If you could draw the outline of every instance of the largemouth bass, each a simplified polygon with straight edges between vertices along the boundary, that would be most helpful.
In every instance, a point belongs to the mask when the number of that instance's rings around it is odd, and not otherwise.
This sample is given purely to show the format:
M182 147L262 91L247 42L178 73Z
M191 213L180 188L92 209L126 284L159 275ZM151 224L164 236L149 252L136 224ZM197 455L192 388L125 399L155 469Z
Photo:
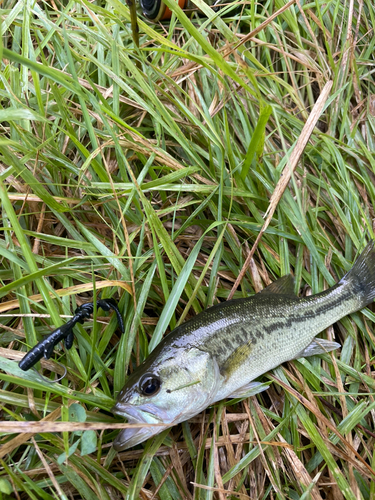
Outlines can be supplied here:
M294 293L294 281L291 275L284 276L257 294L248 298L231 300L214 306L181 325L167 335L148 357L129 377L118 397L112 412L127 418L129 423L162 424L162 425L123 429L114 441L114 448L118 451L134 446L167 428L193 417L212 404L225 398L241 397L255 394L268 387L253 380L286 361L331 351L341 346L337 343L315 338L318 333L345 316L363 308L375 298L375 256L374 243L370 242L349 272L333 287L321 293L299 299Z

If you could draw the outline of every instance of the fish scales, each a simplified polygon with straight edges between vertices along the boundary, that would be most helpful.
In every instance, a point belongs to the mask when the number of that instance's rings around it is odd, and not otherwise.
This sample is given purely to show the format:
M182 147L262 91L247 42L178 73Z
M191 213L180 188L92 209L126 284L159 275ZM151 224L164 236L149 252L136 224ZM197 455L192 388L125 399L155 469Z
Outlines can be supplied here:
M240 397L265 390L263 385L253 380L282 363L295 358L328 352L339 347L337 343L315 338L318 333L345 316L362 308L375 298L375 253L372 241L362 253L351 270L333 287L321 293L307 297L299 298L293 293L294 283L290 275L282 278L252 297L225 302L212 307L183 324L167 335L148 357L129 377L125 386L119 395L113 411L127 418L130 423L160 424L139 429L129 428L121 432L115 440L114 447L119 451L139 443L166 428L192 417L211 404L228 397Z
M215 306L177 328L170 336L171 346L178 348L195 347L214 355L221 370L232 353L241 346L250 342L252 347L247 364L231 372L231 376L223 381L223 386L218 393L215 401L223 399L233 391L244 376L255 378L284 362L295 358L317 334L344 316L358 309L358 301L355 297L349 300L349 292L343 294L335 288L314 296L300 298L284 295L270 296L260 294L244 299L238 299Z

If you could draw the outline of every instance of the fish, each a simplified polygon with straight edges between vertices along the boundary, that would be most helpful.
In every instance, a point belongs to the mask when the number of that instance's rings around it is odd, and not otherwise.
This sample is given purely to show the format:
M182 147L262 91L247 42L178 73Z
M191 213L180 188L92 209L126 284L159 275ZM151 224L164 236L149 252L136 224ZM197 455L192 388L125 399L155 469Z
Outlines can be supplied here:
M284 276L253 296L228 301L212 306L179 326L169 333L139 366L131 373L119 394L112 412L127 419L129 423L141 426L122 429L113 442L115 451L122 451L138 444L170 427L190 419L211 405L226 398L241 398L256 394L267 389L270 385L254 380L283 363L291 360L323 353L339 348L340 344L315 337L322 331L340 319L365 307L375 299L375 257L374 242L370 241L348 273L332 287L320 293L300 298L294 293L294 280L291 274Z

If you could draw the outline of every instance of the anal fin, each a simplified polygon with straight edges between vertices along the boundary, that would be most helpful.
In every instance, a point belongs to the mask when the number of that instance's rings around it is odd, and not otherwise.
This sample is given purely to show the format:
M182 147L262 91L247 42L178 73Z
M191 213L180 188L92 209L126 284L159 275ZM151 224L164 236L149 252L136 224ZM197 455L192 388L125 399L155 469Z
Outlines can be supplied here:
M314 338L312 342L294 358L297 359L303 357L310 357L308 356L323 354L334 350L341 347L339 343L319 338Z

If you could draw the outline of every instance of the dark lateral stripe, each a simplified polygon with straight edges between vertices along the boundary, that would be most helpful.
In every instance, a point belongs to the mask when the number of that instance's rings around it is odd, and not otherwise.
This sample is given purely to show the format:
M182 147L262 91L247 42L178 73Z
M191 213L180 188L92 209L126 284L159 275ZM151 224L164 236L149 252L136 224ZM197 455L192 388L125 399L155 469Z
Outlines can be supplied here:
M244 340L245 338L246 342L250 342L249 341L254 345L256 344L256 340L251 332L248 332L244 329L246 328L241 327L241 331L244 336Z
M264 337L264 333L262 331L255 329L250 330L252 331L248 331L243 327L240 328L241 334L236 335L235 339L238 344L239 345L250 342L254 346L257 342L259 338L263 338Z
M297 323L311 322L312 317L316 317L329 313L329 311L340 305L347 300L352 297L352 293L348 292L343 292L341 296L336 299L314 309L308 312L312 313L307 316L307 311L303 311L303 309L300 310L301 316L292 316L288 318L283 321L276 321L266 326L263 326L262 329L266 334L271 334L277 330L290 329Z
M353 294L349 291L345 291L347 292L343 292L340 296L333 300L329 300L324 304L320 306L318 306L314 309L311 311L316 315L320 315L327 312L327 311L331 310L340 305L347 300L353 298ZM311 305L313 306L314 304L312 301Z
M264 326L263 329L267 334L271 334L272 333L276 330L281 330L287 328L291 328L293 322L290 320L284 322L280 321L273 323L267 326Z

